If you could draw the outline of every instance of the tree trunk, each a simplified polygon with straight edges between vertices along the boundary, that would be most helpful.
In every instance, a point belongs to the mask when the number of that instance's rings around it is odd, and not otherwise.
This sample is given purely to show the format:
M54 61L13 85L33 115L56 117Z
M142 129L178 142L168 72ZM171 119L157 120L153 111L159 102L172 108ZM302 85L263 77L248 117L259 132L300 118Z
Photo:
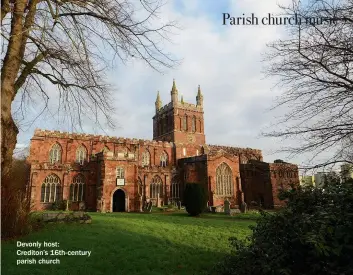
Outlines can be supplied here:
M17 140L18 129L13 120L11 113L12 94L14 93L14 88L11 94L11 87L6 88L2 84L1 101L1 168L2 166L1 173L1 179L2 185L8 186L6 185L9 184L9 179L11 167L12 159L13 152L15 148Z
M23 56L21 51L23 42L23 15L26 5L26 0L15 1L11 23L11 35L8 44L6 53L1 70L1 166L2 170L1 171L2 186L5 187L9 184L9 176L11 168L12 158L13 152L15 148L17 140L18 129L14 122L11 112L11 105L16 95L15 86L15 81L17 77Z

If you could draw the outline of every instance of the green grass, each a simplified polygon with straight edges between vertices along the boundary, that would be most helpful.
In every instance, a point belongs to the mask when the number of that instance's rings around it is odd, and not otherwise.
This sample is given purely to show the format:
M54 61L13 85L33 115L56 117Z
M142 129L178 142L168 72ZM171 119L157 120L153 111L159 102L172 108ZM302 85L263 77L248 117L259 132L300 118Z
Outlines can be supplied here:
M142 274L205 274L230 251L228 237L235 236L244 238L251 232L248 226L255 223L256 214L242 214L235 217L231 217L220 214L205 214L201 217L190 217L185 213L174 213L162 212L149 214L135 213L113 213L109 214L89 213L92 217L92 224L50 224L41 230L19 239L23 242L46 241L59 242L61 250L92 250L91 256L48 256L44 258L50 259L59 258L60 264L56 265L16 265L17 259L34 258L38 260L44 256L16 256L16 240L2 242L2 272L7 275L18 274L47 274L51 275L76 274L121 274L125 275ZM38 250L51 250L43 247ZM30 250L30 248L19 248L23 250Z

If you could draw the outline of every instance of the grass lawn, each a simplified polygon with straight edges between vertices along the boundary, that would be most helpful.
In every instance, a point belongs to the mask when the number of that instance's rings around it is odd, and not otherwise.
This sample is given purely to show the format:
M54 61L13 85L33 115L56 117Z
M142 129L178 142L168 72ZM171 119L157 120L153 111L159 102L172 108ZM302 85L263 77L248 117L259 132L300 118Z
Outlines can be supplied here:
M15 274L47 274L51 275L78 274L121 274L125 275L142 274L161 274L165 275L180 274L205 274L230 251L228 237L235 236L243 238L251 232L248 226L255 223L256 214L240 214L235 217L226 216L221 214L205 214L201 217L190 217L185 213L175 213L163 212L147 214L137 213L111 213L107 214L89 213L92 217L92 224L50 224L40 230L18 240L24 242L59 242L60 247L56 249L65 251L84 250L91 251L90 257L84 256L44 256L46 259L60 259L60 264L39 265L38 262L43 256L20 256L16 255L16 250L51 250L51 248L16 248L16 240L2 242L2 274L10 275ZM37 259L37 264L31 264L15 265L18 259Z

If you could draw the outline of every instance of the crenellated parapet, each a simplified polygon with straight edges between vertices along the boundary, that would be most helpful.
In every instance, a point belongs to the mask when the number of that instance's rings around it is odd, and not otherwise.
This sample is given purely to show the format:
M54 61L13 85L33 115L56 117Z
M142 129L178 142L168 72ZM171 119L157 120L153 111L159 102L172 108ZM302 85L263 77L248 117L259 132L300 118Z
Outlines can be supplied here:
M173 147L173 143L172 142L149 140L140 139L132 138L128 138L109 136L97 135L89 134L73 133L57 131L53 131L40 129L35 129L34 135L32 139L41 138L69 139L76 140L84 140L109 143L123 144L127 144L145 146L151 146L162 147L166 148Z
M258 149L246 148L233 147L229 146L212 145L208 145L209 152L208 153L210 156L219 154L220 151L224 151L228 154L235 156L239 156L241 158L241 162L246 162L249 160L257 160L262 161L263 157L262 156L262 151Z

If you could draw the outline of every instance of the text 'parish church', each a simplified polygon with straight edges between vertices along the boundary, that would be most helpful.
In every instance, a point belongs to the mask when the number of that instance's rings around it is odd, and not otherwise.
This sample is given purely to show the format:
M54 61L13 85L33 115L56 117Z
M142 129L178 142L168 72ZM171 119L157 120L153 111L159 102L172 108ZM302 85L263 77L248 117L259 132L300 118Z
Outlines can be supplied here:
M213 145L207 145L204 130L203 95L199 86L197 91L196 104L187 103L180 97L174 80L171 91L171 102L163 106L158 93L155 105L155 114L153 118L153 140L132 139L42 130L36 129L31 141L29 161L31 165L30 190L32 203L36 210L49 209L56 201L69 200L72 211L83 207L87 210L108 212L119 211L141 211L144 202L151 201L156 205L163 205L182 200L183 189L186 182L203 184L208 191L209 204L215 206L222 205L227 198L235 209L244 201L248 204L255 202L267 208L271 208L281 204L277 197L278 190L299 183L297 166L281 161L270 163L264 163L261 150Z

